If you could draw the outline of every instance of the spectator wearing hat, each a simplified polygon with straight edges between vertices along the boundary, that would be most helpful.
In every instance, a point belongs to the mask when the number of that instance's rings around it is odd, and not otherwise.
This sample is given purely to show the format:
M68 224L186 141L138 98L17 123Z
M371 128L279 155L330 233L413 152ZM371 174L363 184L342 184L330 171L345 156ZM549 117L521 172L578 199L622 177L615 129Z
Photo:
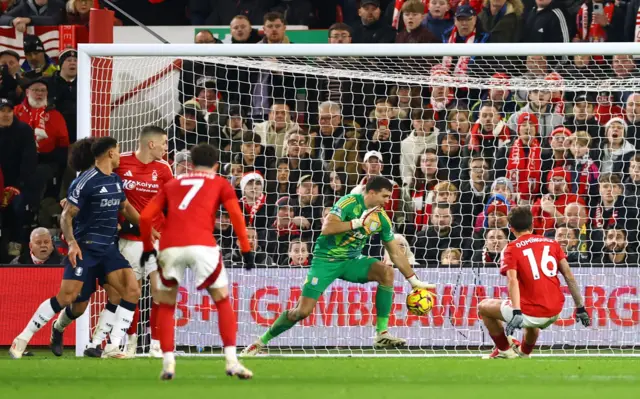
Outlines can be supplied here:
M424 16L425 8L423 3L418 0L408 0L402 6L401 11L405 30L397 34L395 41L397 43L438 43L442 41L426 28L422 23Z
M501 148L497 153L495 167L497 177L506 177L513 183L518 204L523 205L528 205L535 201L540 192L541 168L542 161L540 140L538 137L538 120L536 116L530 113L521 113L517 122L517 137L513 139L509 145Z
M40 77L48 77L53 75L57 70L57 66L46 53L43 43L38 36L28 34L24 36L24 41L23 46L25 54L25 60L22 65L22 69L24 72L23 76L28 79L36 79Z
M482 210L476 217L474 227L474 233L479 231L488 226L487 215L487 208L495 201L500 201L508 205L508 209L517 205L514 194L515 190L512 182L505 177L497 177L492 183L489 192L487 202L483 206Z
M285 149L287 140L291 134L300 130L300 126L296 122L292 120L289 106L283 102L274 102L271 106L268 116L268 120L255 124L253 128L254 132L260 136L264 144L274 147L275 151L276 157L280 158L286 153Z
M625 176L628 172L630 159L635 155L636 147L629 141L626 138L627 123L621 118L611 118L605 126L605 137L600 154L600 173L621 173Z
M422 25L424 26L437 37L441 38L445 32L453 26L453 14L451 11L451 6L449 0L430 0L428 4L428 10L426 15L423 20Z
M571 181L570 173L560 166L552 170L547 176L547 193L537 200L532 207L532 213L534 217L534 233L543 235L553 230L559 225L566 223L564 216L566 207L568 203L578 202L584 205L584 201L577 195L572 193L570 185Z
M552 90L542 90L535 88L529 90L528 103L517 112L511 115L507 123L508 127L514 131L517 127L517 122L521 114L526 113L534 114L538 118L539 126L538 134L543 144L547 144L547 139L552 131L558 126L563 124L564 118L562 114L556 113L556 108L552 101L553 95Z
M547 174L553 169L557 167L564 167L567 162L567 154L568 150L565 146L565 141L573 134L572 131L565 127L560 126L553 130L550 137L548 139L549 143L548 148L542 150L541 157L542 157L541 172L541 182L547 182ZM544 186L541 190L546 193Z
M230 23L230 32L232 37L231 42L234 44L238 44L257 43L261 41L262 37L257 29L253 29L250 21L248 17L241 14L234 16Z
M514 43L518 41L520 37L520 28L522 24L522 18L524 11L524 6L521 0L484 0L482 10L478 16L479 22L483 30L490 34L490 42L495 43Z
M509 120L510 116L520 108L520 104L515 99L515 92L509 89L509 75L502 73L494 73L489 81L490 88L483 91L479 100L474 103L471 108L471 120L476 121L479 117L479 108L486 102L490 102L494 104L500 113L503 120Z
M413 178L418 160L421 154L428 148L438 149L438 141L439 131L435 126L435 121L433 109L419 108L421 109L414 109L411 114L412 124L413 129L407 138L401 142L400 168L403 185L408 185Z
M279 199L276 203L276 215L271 223L267 232L266 245L266 250L279 265L287 264L289 244L292 240L300 238L302 232L296 223L294 223L295 213L295 203L290 197L286 196Z
M209 142L209 129L208 125L204 119L204 116L200 104L194 99L184 103L179 113L175 117L173 125L169 128L170 132L169 136L168 149L168 154L174 154L179 151L186 150L197 144L205 142Z
M615 92L608 90L598 92L596 99L596 105L594 108L594 116L598 121L600 126L604 126L611 118L622 116L624 112L623 108L616 103L616 99Z
M8 49L0 52L0 64L1 68L0 73L0 98L8 99L14 103L20 102L23 94L23 89L19 86L22 79L22 71L20 63L20 55L16 52Z
M1 217L9 243L9 254L13 257L20 255L21 242L27 238L23 236L23 227L25 220L27 206L32 209L37 205L38 199L35 179L37 162L37 152L33 130L26 124L14 116L12 103L6 99L0 99L0 169L3 175L4 185L2 206L0 206ZM0 259L4 254L0 247Z
M364 194L367 181L373 176L382 176L385 162L382 154L377 151L369 151L365 154L361 166L365 175L359 183L359 184L352 189L351 194ZM393 184L391 199L384 207L390 219L395 222L398 223L405 220L405 216L404 212L400 212L404 209L402 197L401 199L402 193L399 184L391 179L389 179Z
M226 116L228 113L228 106L222 100L221 102L222 96L218 93L215 80L207 80L196 88L195 99L200 105L203 112L205 121L211 126L216 129L226 121Z
M247 227L247 233L251 249L251 250L255 255L255 264L257 268L266 267L273 267L277 265L269 254L265 252L259 244L257 232L254 227ZM239 246L239 240L237 240L235 247L224 255L224 260L226 264L230 264L234 267L240 268L244 267L242 263L243 259L240 247ZM234 234L231 231L230 234Z
M63 265L63 258L55 249L51 235L51 233L46 228L38 227L31 232L29 244L23 252L17 257L11 261L11 264L16 265Z
M74 49L65 49L59 56L59 60L60 70L55 72L53 76L48 79L48 85L49 89L48 96L48 103L54 106L63 116L68 130L70 143L74 143L77 138L77 124L76 120L77 116L76 108L77 104L77 51Z
M485 43L489 42L490 34L484 31L478 22L476 12L471 5L466 4L460 6L456 9L454 21L454 26L443 33L442 40L443 43ZM463 56L453 57L447 56L443 58L442 63L446 69L454 75L459 76L463 76L467 75L469 68L474 66L475 57L467 56Z
M245 172L257 172L263 176L267 176L267 171L273 163L272 149L263 146L260 136L252 132L248 132L243 135L239 153L235 155L232 163L241 165L242 170Z
M418 232L415 247L415 257L418 262L427 264L429 266L438 266L441 258L441 253L448 248L461 248L462 244L462 230L459 224L454 223L454 214L450 204L446 203L436 203L433 208L432 214L429 219L429 223L426 230Z
M0 25L15 27L19 32L25 32L28 26L54 26L59 25L64 21L65 15L65 6L63 1L59 0L24 0L9 10L0 17Z
M502 195L498 194L490 197L482 212L483 219L483 223L480 227L476 229L472 235L473 239L465 243L465 259L470 259L474 253L481 251L485 245L485 240L488 230L495 229L508 229L508 214L513 205ZM463 234L463 236L468 236L468 234Z
M570 42L575 31L574 24L568 24L567 12L559 0L536 0L533 9L529 11L523 26L522 37L522 42L529 43L543 43Z
M191 158L190 152L187 150L182 150L177 152L174 156L174 160L173 164L174 168L174 175L177 177L182 175L193 171L193 164Z
M564 146L569 149L566 163L564 167L570 173L570 177L572 186L570 190L582 198L588 205L592 205L594 201L597 201L598 193L598 185L599 169L598 165L591 156L592 139L586 131L578 131L568 138Z
M265 182L263 176L258 172L247 172L242 177L240 183L240 188L242 195L240 202L244 212L246 225L256 228L259 237L264 237L265 230L268 224L269 212L269 207L267 203L267 197L265 193Z
M574 105L572 108L572 113L566 116L563 125L566 128L572 133L579 131L587 131L594 141L594 148L599 148L601 139L604 135L603 130L598 120L595 115L595 97L590 93L580 93L575 96L574 101Z
M396 32L381 16L380 0L362 0L358 9L359 21L352 25L353 35L353 43L395 43Z
M302 232L302 238L306 240L315 241L319 234L322 224L322 212L323 208L320 193L319 185L313 181L311 175L302 175L297 183L296 194L291 203L294 207L295 216L293 221Z

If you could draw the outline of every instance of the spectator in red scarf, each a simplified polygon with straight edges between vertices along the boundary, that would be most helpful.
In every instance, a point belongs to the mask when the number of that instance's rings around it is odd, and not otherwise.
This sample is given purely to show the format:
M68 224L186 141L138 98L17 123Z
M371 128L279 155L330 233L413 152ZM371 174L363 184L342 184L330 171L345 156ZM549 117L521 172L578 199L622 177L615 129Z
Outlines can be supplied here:
M515 92L509 88L509 75L502 73L494 73L489 82L490 88L483 91L479 100L472 105L471 110L471 120L477 120L479 116L479 108L487 101L493 103L498 109L503 119L504 120L508 120L513 113L517 111L520 106L515 99Z
M505 176L513 183L518 204L529 204L535 201L540 191L541 165L541 148L537 133L538 127L538 119L534 114L528 113L523 113L519 115L517 122L517 132L518 136L510 146L501 148L498 152L495 168L497 177Z
M612 0L593 0L588 2L583 3L578 12L576 19L577 25L577 31L576 40L584 42L619 42L623 41L624 33L624 19L626 11L625 7L617 6L617 2Z
M405 31L397 34L395 42L398 43L438 43L442 41L428 30L425 26L421 25L425 12L423 3L419 0L409 0L403 4L401 11L404 23Z
M569 173L562 168L558 167L553 169L548 175L547 186L547 194L536 201L532 208L532 212L534 217L534 234L539 234L543 235L552 230L558 225L566 223L564 215L566 206L570 203L577 202L584 203L577 195L571 194L569 188L570 178Z
M510 207L516 206L516 203L514 199L514 187L512 182L505 177L498 177L493 181L488 197L487 203L483 205L480 213L475 217L474 231L476 233L486 227L488 223L485 223L486 219L486 209L488 209L487 205L489 205L496 201L501 202L507 201ZM508 211L504 214L507 215Z
M511 136L511 131L503 120L499 111L496 105L490 102L485 102L480 108L479 119L473 126L471 130L470 139L467 150L467 154L478 154L485 158L489 163L492 168L495 160L496 151L507 144Z
M309 267L310 263L310 255L307 242L303 241L300 239L294 239L289 243L288 258L288 262L282 266L303 267Z
M435 186L438 183L439 173L437 151L428 147L421 155L417 161L413 178L411 182L408 186L408 194L413 200L413 207L417 224L416 228L421 225L427 223L426 215L429 202L427 199Z
M295 215L294 202L287 196L279 199L276 203L276 215L267 233L266 248L267 253L275 260L278 265L287 264L288 260L288 251L290 241L301 237L301 231L294 222Z
M603 91L599 92L596 98L596 105L594 109L594 116L598 121L601 126L603 126L612 118L623 116L624 112L623 108L615 103L616 99L613 91Z
M509 235L507 229L495 228L489 228L484 230L484 244L480 250L473 251L472 261L474 265L483 264L481 265L497 266L500 262L500 255L503 249L505 248L509 241Z
M549 148L542 151L541 155L542 159L541 170L542 175L541 177L541 181L547 181L547 174L556 167L564 167L567 161L566 155L567 149L565 146L565 140L572 135L572 131L565 127L558 127L553 130L549 139Z
M426 27L430 31L439 38L443 36L444 32L451 28L453 24L453 16L450 11L451 7L448 0L430 0L428 4L428 11L421 24Z
M267 203L267 197L264 191L264 179L260 173L256 172L250 172L244 174L240 182L240 188L242 195L240 200L244 213L246 225L255 227L260 238L264 237L266 226L267 228L269 213Z
M564 144L569 150L569 154L565 168L571 175L572 190L590 204L591 206L598 196L598 182L599 170L598 166L591 157L590 153L591 149L591 138L587 132L582 131L578 131L568 138L568 142Z
M551 132L556 127L562 125L564 118L563 114L558 113L559 108L557 103L553 104L553 99L554 95L553 90L546 89L542 90L536 88L529 90L529 101L525 106L511 116L507 123L510 129L515 130L518 118L521 113L532 113L536 115L539 121L539 126L538 133L541 140L548 138Z
M490 33L483 32L481 27L477 22L477 13L469 4L459 6L456 10L455 15L454 26L443 33L442 39L443 43L485 43L489 41ZM447 56L443 58L443 64L453 75L460 76L466 76L469 68L473 62L474 57L466 56L453 57Z
M629 209L625 206L624 191L621 176L615 173L602 173L599 178L599 187L600 201L598 205L592 208L590 217L592 224L592 229L608 229L617 226L623 227L629 230L634 230L627 219L627 213Z

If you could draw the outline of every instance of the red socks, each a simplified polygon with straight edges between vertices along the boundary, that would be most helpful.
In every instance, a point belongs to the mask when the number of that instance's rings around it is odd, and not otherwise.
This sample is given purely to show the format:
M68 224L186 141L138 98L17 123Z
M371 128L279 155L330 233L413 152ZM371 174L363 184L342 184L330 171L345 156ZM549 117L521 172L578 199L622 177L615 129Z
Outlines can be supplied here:
M175 305L159 304L157 306L155 326L157 327L157 334L160 341L161 350L164 352L173 352L175 345L175 323L174 321Z
M236 320L236 316L230 302L229 297L227 297L215 303L218 313L219 324L218 324L221 338L224 347L236 346L237 325Z
M500 335L495 336L491 335L491 337L494 342L496 346L499 350L504 351L508 350L510 347L508 340L503 331Z
M151 332L150 332L152 341L153 340L158 340L157 314L159 305L155 302L152 301L151 309L149 319L150 317L149 323Z
M535 344L527 344L526 342L522 342L520 349L521 352L527 355L531 354L534 348Z
M137 334L137 329L140 317L139 308L139 306L136 306L133 316L132 321L127 331L127 335Z

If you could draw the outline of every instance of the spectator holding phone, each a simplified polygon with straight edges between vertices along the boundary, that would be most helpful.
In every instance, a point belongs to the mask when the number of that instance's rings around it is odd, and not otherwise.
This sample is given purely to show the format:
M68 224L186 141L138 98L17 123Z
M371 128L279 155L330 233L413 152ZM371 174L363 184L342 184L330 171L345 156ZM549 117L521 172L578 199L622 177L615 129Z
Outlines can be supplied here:
M622 41L624 34L624 19L625 11L622 7L616 6L616 2L609 0L595 0L583 3L580 8L576 19L577 23L577 41L592 42L618 42ZM598 60L603 60L601 56Z

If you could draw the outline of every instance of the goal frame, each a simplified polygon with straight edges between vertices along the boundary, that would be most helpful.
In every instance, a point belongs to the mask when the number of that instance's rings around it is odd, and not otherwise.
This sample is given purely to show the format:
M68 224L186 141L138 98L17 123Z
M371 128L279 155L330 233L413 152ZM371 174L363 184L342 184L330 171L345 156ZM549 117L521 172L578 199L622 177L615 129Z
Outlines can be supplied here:
M92 74L96 72L92 65L92 57L143 57L148 56L187 57L316 57L438 57L451 56L506 57L538 55L549 56L564 56L583 55L587 56L640 55L640 43L522 43L452 44L276 44L248 44L240 46L228 44L78 44L77 124L78 139L90 137L94 130L105 131L103 122L96 126L92 125L94 110L92 106ZM83 356L84 349L90 340L90 312L85 312L76 322L76 356ZM640 354L585 354L568 353L564 354L553 354L548 356L640 356ZM357 354L348 356L398 356L386 354L376 355ZM440 355L416 354L401 355L431 357ZM475 356L471 354L446 354L446 356ZM319 356L317 353L308 355L281 355L284 356ZM110 90L112 81L108 81L105 85ZM110 72L107 79L112 80ZM110 103L114 104L107 93Z

